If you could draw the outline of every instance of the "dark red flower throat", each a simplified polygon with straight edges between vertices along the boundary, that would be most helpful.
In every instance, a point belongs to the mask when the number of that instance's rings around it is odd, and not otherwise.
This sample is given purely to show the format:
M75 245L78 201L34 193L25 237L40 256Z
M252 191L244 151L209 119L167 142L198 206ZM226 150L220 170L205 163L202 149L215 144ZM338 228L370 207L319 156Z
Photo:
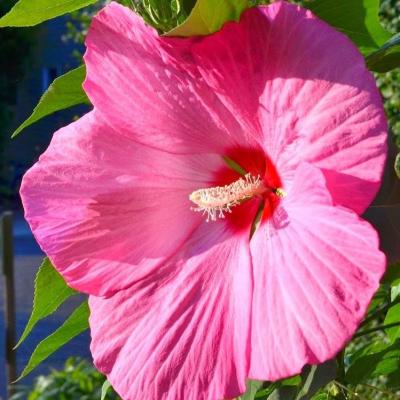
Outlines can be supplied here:
M202 212L207 215L207 221L215 221L220 218L226 218L234 229L247 229L251 226L251 233L262 219L267 219L271 217L279 202L280 198L284 196L280 178L275 167L269 157L261 149L235 148L226 152L223 158L227 165L217 173L214 180L208 188L202 188L190 194L190 200L198 206L192 210Z

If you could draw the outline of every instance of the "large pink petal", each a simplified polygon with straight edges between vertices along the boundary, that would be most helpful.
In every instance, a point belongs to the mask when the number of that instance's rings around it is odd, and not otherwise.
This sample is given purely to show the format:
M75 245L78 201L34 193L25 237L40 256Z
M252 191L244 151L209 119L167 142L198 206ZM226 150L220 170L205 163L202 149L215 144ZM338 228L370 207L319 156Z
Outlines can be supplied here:
M120 292L109 298L90 297L91 316L90 320L92 340L91 349L96 367L107 375L112 385L125 400L215 400L235 397L244 392L249 360L249 329L251 314L252 282L248 235L232 235L223 222L202 225L180 254L154 273L126 290Z
M253 142L248 121L237 118L241 110L223 103L200 75L190 49L196 39L177 39L160 37L155 29L148 26L131 10L116 3L111 3L100 12L93 20L86 41L87 50L85 57L87 76L84 87L95 108L119 131L133 137L140 142L176 153L218 152L223 153L226 148Z
M222 168L224 163L221 157L213 154L193 155L173 155L139 145L126 136L121 135L105 124L96 112L92 112L56 133L48 149L24 177L21 192L27 219L38 242L70 285L78 290L98 295L109 293L126 287L150 273L161 263L179 249L186 239L199 224L204 222L204 218L190 209L189 194L196 189L209 186L216 172Z
M365 313L368 304L379 283L385 267L385 257L379 250L378 236L372 227L353 212L341 207L334 206L326 188L323 174L316 167L306 164L299 168L292 189L269 221L263 224L251 240L251 249L254 271L254 296L252 314L251 362L250 375L254 379L274 380L299 373L306 363L319 363L333 357L351 337Z
M243 13L240 23L227 23L220 32L204 38L176 39L160 37L129 10L114 3L104 9L95 19L88 35L86 61L88 72L85 88L95 107L121 132L134 136L135 140L175 152L223 152L240 144L256 148L255 140L262 143L265 150L275 163L284 181L290 183L298 163L305 161L313 163L324 170L329 188L336 204L344 205L360 213L368 206L378 189L385 158L386 146L386 126L381 100L372 75L368 72L361 54L346 37L315 17L309 12L285 2L278 2L267 7L253 8Z
M325 171L328 187L336 204L341 204L361 214L370 203L378 190L385 161L387 129L381 98L372 75L367 69L363 57L348 38L314 16L310 12L285 2L279 2L259 9L265 18L265 23L269 28L264 47L259 49L263 56L266 70L265 89L260 99L260 118L265 136L264 143L265 149L275 163L284 182L290 182L299 163L304 161L314 164Z

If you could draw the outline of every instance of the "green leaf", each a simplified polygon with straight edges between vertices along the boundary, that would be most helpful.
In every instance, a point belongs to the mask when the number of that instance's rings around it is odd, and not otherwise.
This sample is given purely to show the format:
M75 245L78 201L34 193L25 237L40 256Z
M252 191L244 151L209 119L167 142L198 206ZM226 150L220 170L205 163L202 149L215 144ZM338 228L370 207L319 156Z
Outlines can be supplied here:
M302 377L299 375L297 375L292 377L268 384L264 384L264 388L258 391L254 399L257 400L293 400L296 395L299 386L302 382Z
M396 304L389 309L387 313L384 321L384 325L395 323L400 323L400 304ZM386 332L392 342L393 342L399 338L400 338L400 326L390 328L386 329Z
M43 95L38 104L33 111L32 115L16 129L12 136L13 137L17 136L22 130L43 118L55 112L80 104L89 103L87 96L83 90L82 85L86 75L86 71L85 66L80 66L57 78L54 81Z
M320 389L325 386L329 383L336 378L337 370L336 360L330 360L317 366L314 365L306 368L302 373L302 380L303 384L297 395L296 400L304 399L305 400L309 399Z
M256 394L259 389L263 387L263 382L261 381L252 380L248 380L246 385L247 389L245 393L238 398L241 400L254 400Z
M111 387L111 385L107 379L103 384L102 386L101 395L101 400L105 400L108 392Z
M380 285L377 291L373 297L368 308L368 312L365 319L369 318L375 313L387 302L389 298L388 294L388 290L386 286L384 285Z
M217 31L223 26L225 22L233 20L238 21L242 12L250 5L248 0L198 0L192 10L188 18L180 25L166 33L166 36L184 36L184 37L200 35L206 35L211 34Z
M298 392L299 387L302 383L302 376L297 375L290 378L285 379L277 382L275 387L271 386L270 389L270 393L266 396L261 398L260 400L294 400Z
M98 0L19 0L11 10L0 19L0 27L16 27L33 26L45 21L56 17L79 9L94 3Z
M391 345L387 343L383 343L382 341L371 341L373 342L368 342L360 348L352 353L348 356L346 356L346 364L350 364L350 365L354 364L357 360L363 357L373 354L381 352L387 349L387 348Z
M358 384L364 381L383 375L388 375L397 371L400 367L400 343L396 342L382 351L375 353L359 357L351 364L346 374L346 381L351 384Z
M78 335L88 329L89 325L88 320L90 312L87 301L78 306L75 310L64 323L64 324L53 333L38 344L33 353L27 365L18 379L19 380L26 376L28 374L42 362L61 347Z
M399 179L400 179L400 153L398 153L395 159L394 168L396 174Z
M312 397L312 400L329 400L329 398L330 398L328 393L321 393L319 394L315 395L317 396Z
M301 374L276 382L272 383L257 392L254 398L256 400L296 400L300 399L307 400L321 388L325 386L336 377L336 364L335 360L331 360L317 366L306 366Z
M379 49L371 54L366 58L367 65L370 70L378 72L387 72L391 70L400 66L400 34L396 34ZM398 177L400 173L399 166L399 157L396 158L395 169Z
M271 383L265 383L264 385L265 387L259 390L256 394L254 398L256 400L265 400L270 398L270 397L280 385L280 382L273 382Z
M400 293L400 284L396 284L398 285L394 285L391 289L391 302L393 302L399 297Z
M281 385L284 386L299 386L302 382L302 376L300 375L295 375L295 376L288 378L285 379L281 381Z
M384 385L388 388L393 389L397 389L397 391L400 387L400 370L397 370L391 374L387 375L386 385Z
M78 293L70 287L69 288L61 276L52 265L48 258L45 258L36 275L35 282L34 296L32 313L21 337L15 347L17 348L26 338L38 322L55 312L62 303L73 294Z
M380 0L315 0L304 5L314 12L314 13L334 27L348 36L358 47L362 53L366 55L379 49L384 43L390 39L390 33L385 30L380 23L379 18L379 12Z

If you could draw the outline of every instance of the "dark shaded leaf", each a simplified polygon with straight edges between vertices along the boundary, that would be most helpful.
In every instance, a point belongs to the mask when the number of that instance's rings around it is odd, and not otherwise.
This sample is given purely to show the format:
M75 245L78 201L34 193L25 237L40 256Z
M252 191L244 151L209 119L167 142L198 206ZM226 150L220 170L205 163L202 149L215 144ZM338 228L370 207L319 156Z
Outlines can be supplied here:
M368 355L378 353L383 351L388 348L391 344L375 341L371 342L369 342L364 345L356 351L355 351L348 357L346 357L347 361L346 363L350 365L356 362L358 359Z
M397 371L396 371L391 374L387 375L386 387L390 389L399 389L400 387L400 370L399 370Z
M357 384L382 375L388 375L397 371L400 367L400 343L397 342L379 352L369 354L356 358L354 362L350 366L346 374L346 381L351 384Z
M337 370L336 360L330 360L326 362L316 366L307 367L302 374L302 379L303 383L297 396L295 400L306 400L311 399L312 396L329 383L336 378Z
M366 59L367 65L370 70L378 72L387 72L391 70L400 66L400 34L397 34L388 41L378 50L369 55Z
M378 232L380 237L380 242L381 248L386 254L389 264L393 264L400 260L400 181L395 172L394 165L398 150L394 143L390 143L388 158L381 188L376 198L372 204L364 214L364 218L371 222Z
M382 283L392 285L396 285L400 283L400 263L396 263L389 266L382 280Z

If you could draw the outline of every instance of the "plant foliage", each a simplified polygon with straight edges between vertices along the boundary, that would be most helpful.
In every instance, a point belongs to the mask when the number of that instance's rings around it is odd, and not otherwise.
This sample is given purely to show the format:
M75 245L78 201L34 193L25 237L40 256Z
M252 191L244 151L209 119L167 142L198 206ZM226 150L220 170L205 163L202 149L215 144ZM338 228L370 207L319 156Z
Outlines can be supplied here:
M101 374L87 361L77 358L68 358L62 371L53 370L47 375L42 375L36 378L33 387L22 386L18 387L17 393L10 398L10 400L100 400L105 377ZM117 400L121 398L109 387L107 392L102 400Z

